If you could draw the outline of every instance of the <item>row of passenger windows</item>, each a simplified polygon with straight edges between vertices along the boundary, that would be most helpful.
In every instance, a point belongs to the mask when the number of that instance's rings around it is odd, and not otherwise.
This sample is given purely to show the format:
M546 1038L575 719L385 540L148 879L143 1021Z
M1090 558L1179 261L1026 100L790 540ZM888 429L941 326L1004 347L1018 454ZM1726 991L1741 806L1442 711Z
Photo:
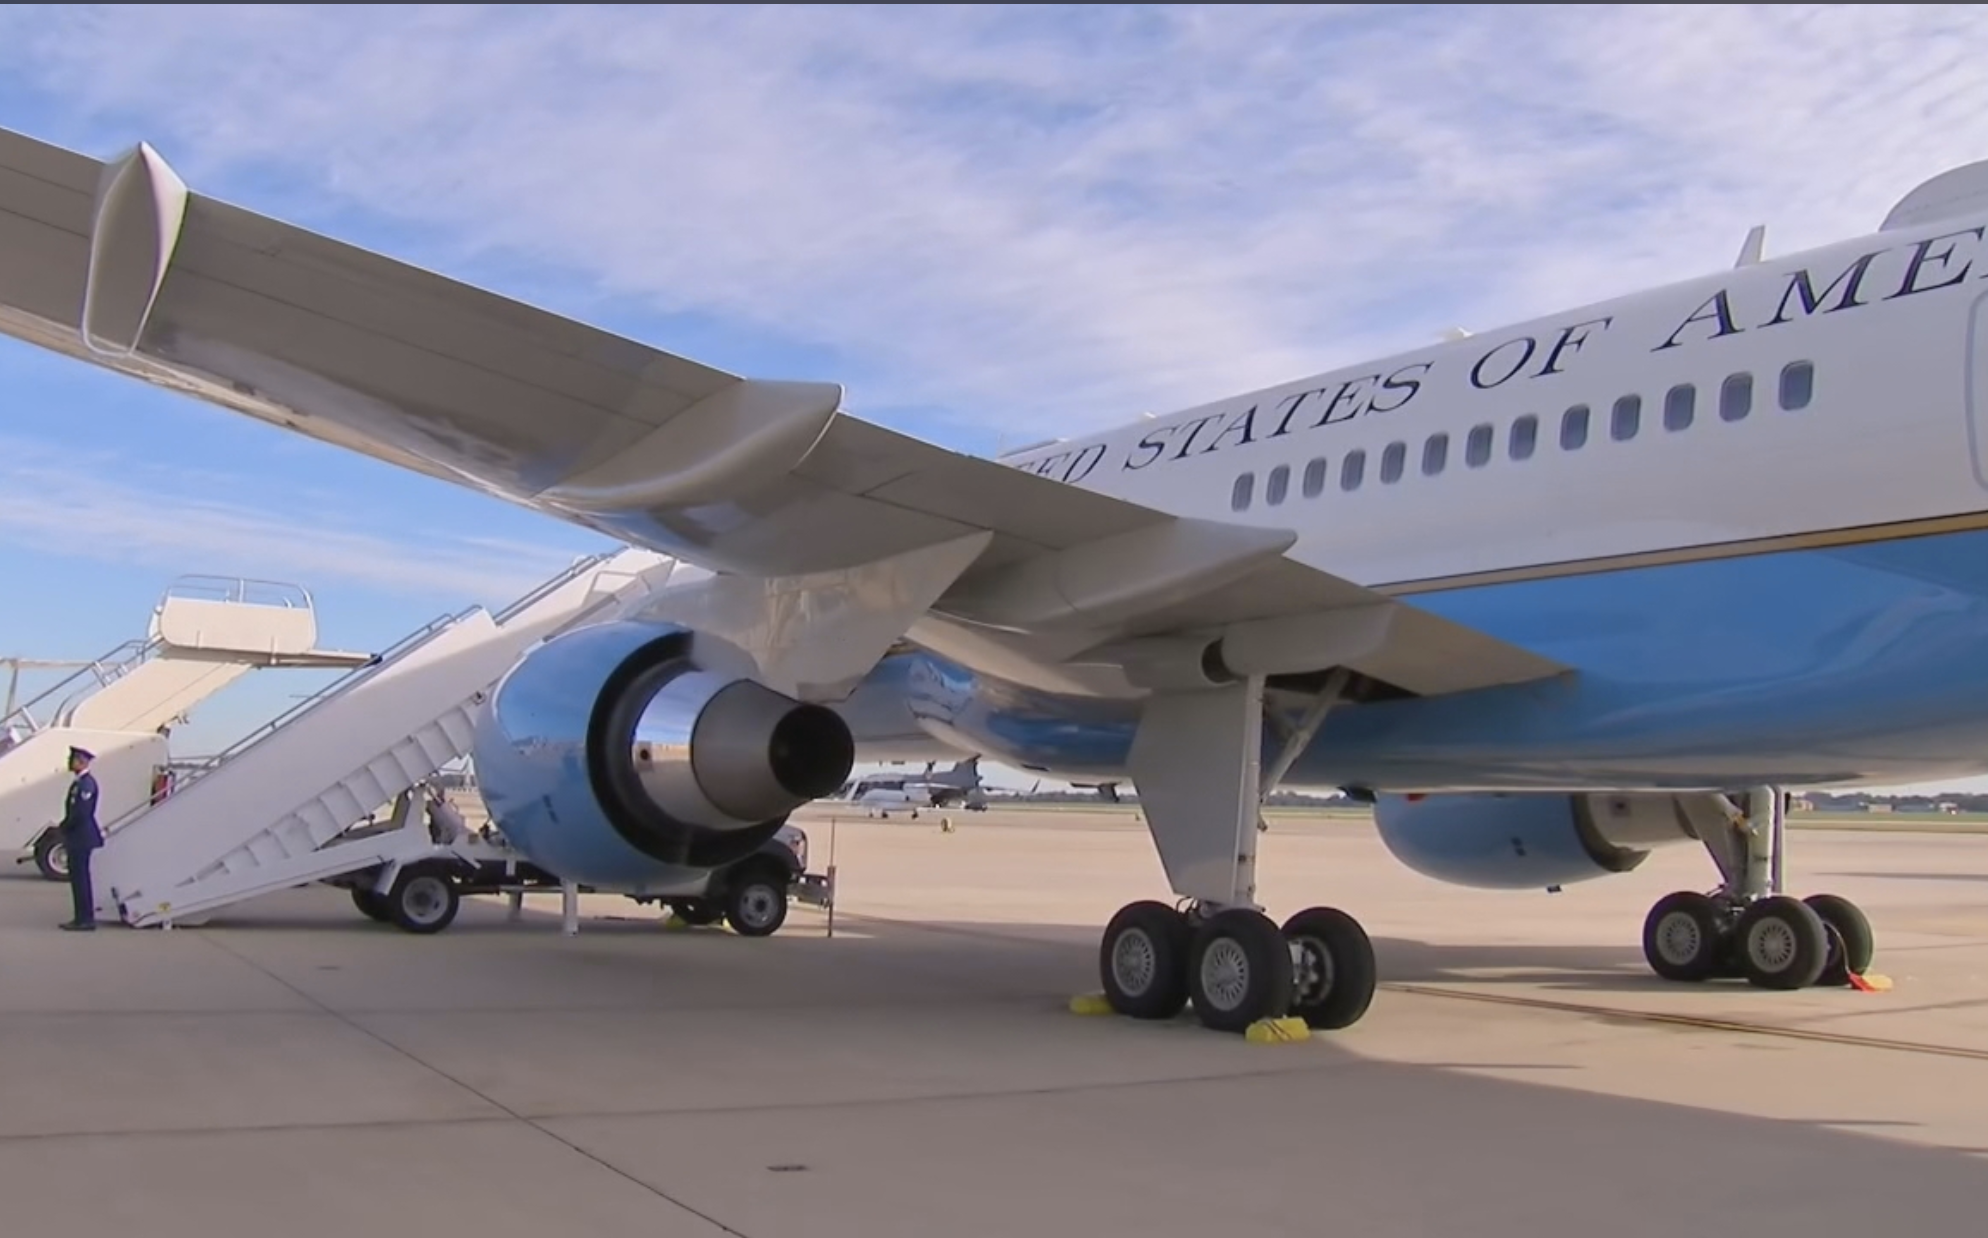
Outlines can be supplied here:
M1810 405L1814 389L1814 366L1806 360L1786 365L1779 375L1778 404L1782 410L1798 411ZM1722 421L1735 422L1745 419L1754 407L1754 376L1737 372L1723 380L1717 395L1717 414ZM1688 382L1670 388L1660 405L1663 429L1673 432L1689 429L1698 415L1698 391ZM1630 394L1617 399L1607 413L1607 432L1612 441L1627 442L1641 431L1645 407L1641 395ZM1579 450L1589 442L1594 415L1588 404L1570 406L1559 418L1556 441L1563 451ZM1525 461L1535 453L1540 437L1540 417L1528 413L1511 422L1506 438L1506 455L1513 461ZM1496 428L1489 422L1472 427L1463 440L1462 456L1465 466L1479 469L1489 463L1496 451ZM1436 476L1446 469L1450 454L1450 433L1440 431L1423 441L1418 467L1424 476ZM1397 441L1381 449L1376 472L1382 485L1398 482L1407 467L1408 443ZM1340 458L1338 488L1351 492L1363 484L1367 469L1367 452L1356 448ZM1324 492L1329 482L1329 461L1321 456L1306 463L1299 483L1304 498L1316 498ZM1291 466L1279 464L1266 474L1263 500L1274 507L1287 499L1291 484ZM1232 494L1232 510L1247 510L1254 501L1256 476L1253 470L1237 477Z

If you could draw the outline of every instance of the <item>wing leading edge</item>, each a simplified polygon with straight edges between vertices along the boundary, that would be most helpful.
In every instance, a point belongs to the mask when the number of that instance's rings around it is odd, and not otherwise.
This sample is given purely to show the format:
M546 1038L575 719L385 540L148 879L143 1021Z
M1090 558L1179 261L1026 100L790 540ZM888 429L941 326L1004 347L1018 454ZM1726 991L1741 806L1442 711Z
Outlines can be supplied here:
M0 129L0 331L377 459L482 491L721 572L772 578L844 571L985 533L984 550L932 609L952 627L1051 640L1067 654L1118 647L1130 658L1170 636L1222 637L1244 661L1255 651L1317 644L1322 614L1353 668L1422 694L1544 678L1567 668L1284 557L1295 536L1285 531L1189 520L925 443L843 413L837 384L749 380L191 192L149 146L106 163Z

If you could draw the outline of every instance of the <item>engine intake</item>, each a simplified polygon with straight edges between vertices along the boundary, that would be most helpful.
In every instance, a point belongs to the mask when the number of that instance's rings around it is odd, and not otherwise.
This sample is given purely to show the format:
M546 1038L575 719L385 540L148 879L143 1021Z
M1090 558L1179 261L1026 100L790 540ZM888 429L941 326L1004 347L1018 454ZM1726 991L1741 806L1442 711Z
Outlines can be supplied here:
M796 701L756 681L750 657L710 637L671 625L614 622L563 633L529 652L500 683L478 725L475 752L484 797L509 839L542 867L581 883L624 888L662 877L663 868L709 869L743 858L773 838L793 810L840 787L854 765L854 741L843 718L827 707Z

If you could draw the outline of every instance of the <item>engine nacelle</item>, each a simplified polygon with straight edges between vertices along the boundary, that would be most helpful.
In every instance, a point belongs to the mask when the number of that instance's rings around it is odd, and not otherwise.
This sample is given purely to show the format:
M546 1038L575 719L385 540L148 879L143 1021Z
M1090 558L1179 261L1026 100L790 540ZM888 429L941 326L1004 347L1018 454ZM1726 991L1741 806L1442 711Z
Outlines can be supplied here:
M1492 889L1546 888L1634 870L1655 847L1698 837L1677 796L1658 794L1471 794L1432 794L1424 797L1378 796L1373 817L1383 843L1402 864L1418 873L1456 885Z
M843 718L825 706L798 702L757 682L752 659L730 645L677 626L622 621L575 629L534 648L508 672L479 716L473 743L478 782L487 805L509 842L538 865L576 883L626 890L669 881L684 869L713 869L748 855L776 834L794 808L838 790L854 764L854 741Z

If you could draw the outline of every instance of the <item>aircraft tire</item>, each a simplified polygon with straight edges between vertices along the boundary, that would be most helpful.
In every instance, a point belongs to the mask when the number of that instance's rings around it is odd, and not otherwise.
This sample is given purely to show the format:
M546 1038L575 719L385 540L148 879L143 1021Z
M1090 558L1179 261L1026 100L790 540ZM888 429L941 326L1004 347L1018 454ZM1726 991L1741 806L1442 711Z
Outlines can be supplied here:
M1727 923L1716 901L1701 892L1681 891L1667 895L1652 906L1643 925L1642 942L1646 962L1659 977L1676 982L1694 983L1713 978L1723 971L1729 935Z
M1316 906L1296 913L1282 926L1282 935L1300 950L1294 965L1294 978L1290 1014L1303 1019L1314 1030L1335 1030L1348 1027L1363 1017L1371 1005L1377 986L1377 965L1370 939L1359 922L1342 910Z
M1290 947L1277 925L1259 911L1231 907L1203 921L1195 931L1189 953L1187 975L1190 1000L1201 1023L1212 1030L1240 1033L1259 1020L1282 1018L1291 1012L1295 972Z
M1822 917L1805 902L1782 894L1756 900L1743 911L1733 929L1735 953L1744 977L1756 987L1778 990L1793 990L1813 986L1821 976L1830 952L1828 933Z
M1099 954L1100 982L1108 1004L1119 1015L1144 1020L1165 1020L1177 1016L1188 1004L1187 974L1192 932L1184 915L1171 906L1151 900L1132 903L1115 914L1103 933Z
M1830 957L1816 983L1824 987L1840 987L1848 984L1850 975L1862 975L1868 970L1874 955L1874 934L1866 916L1855 904L1840 896L1825 893L1812 895L1803 900L1824 922L1830 941Z

